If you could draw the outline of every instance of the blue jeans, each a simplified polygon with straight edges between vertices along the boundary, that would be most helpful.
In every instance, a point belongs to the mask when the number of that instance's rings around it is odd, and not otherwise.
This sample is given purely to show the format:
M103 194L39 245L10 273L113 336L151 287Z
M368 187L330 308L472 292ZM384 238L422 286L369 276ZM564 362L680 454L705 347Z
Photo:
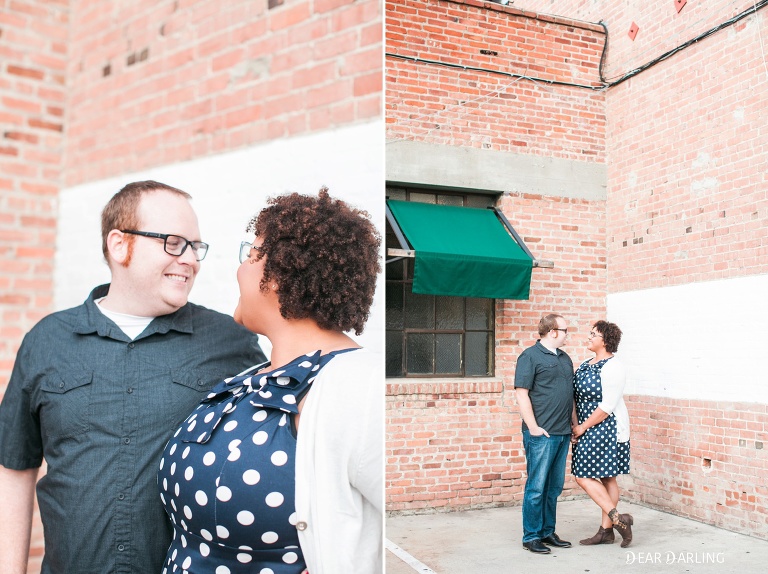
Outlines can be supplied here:
M570 443L570 435L532 436L529 431L523 430L523 443L526 455L527 467L527 480L525 486L523 505L523 542L545 538L555 532L557 498L563 490L566 461Z

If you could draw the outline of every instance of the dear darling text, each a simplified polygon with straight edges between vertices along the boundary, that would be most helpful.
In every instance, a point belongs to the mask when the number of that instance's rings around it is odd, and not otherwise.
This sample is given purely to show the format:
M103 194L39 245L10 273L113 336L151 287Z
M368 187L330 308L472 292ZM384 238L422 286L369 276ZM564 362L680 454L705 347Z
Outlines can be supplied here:
M723 564L725 560L723 552L712 553L686 552L675 552L671 551L661 552L636 552L629 551L627 554L626 564L631 564L635 563L642 564L703 564L712 563Z

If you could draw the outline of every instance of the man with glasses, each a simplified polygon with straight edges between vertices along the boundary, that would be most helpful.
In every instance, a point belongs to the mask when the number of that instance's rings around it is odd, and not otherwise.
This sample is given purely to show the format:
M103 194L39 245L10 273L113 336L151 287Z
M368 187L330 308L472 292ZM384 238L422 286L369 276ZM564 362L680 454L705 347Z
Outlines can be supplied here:
M38 501L46 539L42 574L65 574L77 572L160 573L172 532L157 492L156 476L161 452L172 432L221 377L265 360L254 334L234 322L232 318L187 301L208 246L201 241L197 220L187 193L156 181L129 183L109 201L102 213L102 249L112 275L111 284L96 287L83 305L44 317L27 335L21 345L0 410L0 508L4 509L0 530L0 574L26 572L35 484L44 457L48 469L37 485ZM179 481L186 480L185 468L174 469Z
M535 344L522 352L517 361L514 382L516 399L522 418L523 443L527 462L527 475L523 503L523 547L533 553L546 554L551 552L549 546L564 548L571 547L571 543L560 539L555 531L557 498L562 491L564 483L566 461L570 443L571 427L571 415L573 407L573 363L569 356L560 348L565 344L568 332L567 323L561 315L549 314L542 317L537 328L540 338Z

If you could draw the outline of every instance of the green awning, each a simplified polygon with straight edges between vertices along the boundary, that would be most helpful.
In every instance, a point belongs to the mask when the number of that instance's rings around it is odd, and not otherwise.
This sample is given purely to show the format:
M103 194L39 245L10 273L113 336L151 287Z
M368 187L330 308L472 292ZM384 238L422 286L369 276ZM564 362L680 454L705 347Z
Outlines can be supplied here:
M513 239L491 209L485 209L388 200L387 203L400 228L415 252L415 265L412 291L416 293L454 296L511 299L529 299L533 260Z

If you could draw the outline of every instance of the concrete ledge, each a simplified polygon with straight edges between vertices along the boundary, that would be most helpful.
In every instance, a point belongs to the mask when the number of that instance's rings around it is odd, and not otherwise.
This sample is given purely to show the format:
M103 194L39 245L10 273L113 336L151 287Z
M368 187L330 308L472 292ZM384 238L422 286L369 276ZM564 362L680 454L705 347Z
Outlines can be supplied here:
M406 140L389 140L386 146L386 177L389 184L430 186L469 191L479 191L495 193L519 193L593 200L606 200L607 168L605 164L474 148L430 144Z

